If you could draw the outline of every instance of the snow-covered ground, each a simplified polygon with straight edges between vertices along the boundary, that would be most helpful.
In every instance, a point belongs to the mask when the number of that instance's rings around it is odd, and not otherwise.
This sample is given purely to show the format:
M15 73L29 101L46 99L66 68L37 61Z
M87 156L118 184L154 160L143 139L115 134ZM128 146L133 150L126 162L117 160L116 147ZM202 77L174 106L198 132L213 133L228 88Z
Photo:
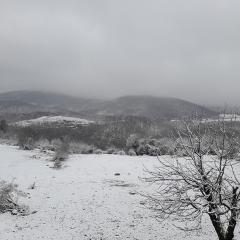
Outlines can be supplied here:
M217 238L211 226L206 222L203 230L200 234L185 232L177 229L169 222L159 223L152 217L152 213L141 204L143 197L133 193L144 191L149 187L138 178L144 175L143 166L150 168L158 162L155 157L135 157L111 155L72 155L66 163L66 167L59 170L55 170L50 167L52 164L48 155L41 153L37 150L33 151L22 151L13 146L0 145L0 178L9 181L13 180L19 184L19 188L29 194L29 198L21 200L22 202L30 206L31 210L36 210L37 213L24 217L7 214L0 215L0 239L9 240L35 240L39 239L50 240L121 240L125 239L136 240L189 240L194 238L196 240L216 240ZM36 183L35 189L31 190L27 188L34 182ZM115 176L114 173L120 173L120 176ZM239 235L239 229L237 231Z
M240 120L240 115L236 114L219 114L219 116L215 118L210 118L203 120L206 122L215 122L219 121L232 122L239 122Z
M75 125L87 125L94 122L89 120L84 119L71 117L61 116L44 116L35 119L25 120L17 122L16 124L20 126L27 126L37 124L55 123L65 123Z
M202 120L202 122L216 122L220 121L231 122L240 122L240 115L236 114L219 114L219 115L212 118L207 118ZM171 122L179 122L182 120L172 119Z

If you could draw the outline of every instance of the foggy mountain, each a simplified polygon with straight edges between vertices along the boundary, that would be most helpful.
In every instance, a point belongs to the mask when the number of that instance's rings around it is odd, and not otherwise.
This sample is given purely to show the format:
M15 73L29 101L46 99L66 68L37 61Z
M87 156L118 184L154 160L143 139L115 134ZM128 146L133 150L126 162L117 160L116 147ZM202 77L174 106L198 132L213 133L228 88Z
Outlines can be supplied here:
M146 96L125 96L111 100L98 100L94 99L78 98L61 94L33 91L17 91L13 92L9 92L0 94L0 112L1 116L24 114L25 118L29 114L33 115L35 112L37 116L55 114L62 114L70 116L89 116L93 117L108 116L135 116L146 117L154 120L159 119L172 119L191 115L196 113L207 117L216 115L217 113L205 107L190 102L175 98L169 98Z

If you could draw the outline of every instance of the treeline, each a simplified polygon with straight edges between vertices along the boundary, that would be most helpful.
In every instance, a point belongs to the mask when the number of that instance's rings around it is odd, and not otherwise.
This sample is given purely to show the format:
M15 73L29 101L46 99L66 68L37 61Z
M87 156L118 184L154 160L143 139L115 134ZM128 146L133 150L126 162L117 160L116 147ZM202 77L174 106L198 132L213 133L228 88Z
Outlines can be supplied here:
M108 117L103 121L99 123L91 123L87 125L74 125L47 123L35 124L27 126L11 125L8 132L9 138L15 138L19 146L24 149L31 149L38 146L40 142L45 142L45 145L49 144L52 147L56 142L66 140L69 142L70 147L74 153L80 152L81 153L99 153L103 152L108 153L121 153L122 154L130 152L132 154L141 155L145 154L150 155L156 155L156 151L146 150L152 144L153 148L159 147L162 143L152 140L158 138L165 138L170 135L172 125L164 123L161 123L165 125L161 130L160 126L161 124L153 122L146 118L129 116L127 117L121 117ZM138 148L131 147L129 144L130 139L133 137L140 142ZM147 139L151 139L150 143Z

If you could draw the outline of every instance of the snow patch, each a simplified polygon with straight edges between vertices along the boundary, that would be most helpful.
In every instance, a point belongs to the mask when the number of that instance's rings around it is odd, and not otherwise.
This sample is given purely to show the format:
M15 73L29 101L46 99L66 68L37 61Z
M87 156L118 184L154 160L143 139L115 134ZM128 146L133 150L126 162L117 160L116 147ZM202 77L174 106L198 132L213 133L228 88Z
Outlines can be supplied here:
M42 117L41 117L34 119L20 121L16 123L19 126L28 126L38 124L55 123L65 123L75 125L87 125L91 123L94 123L94 121L92 121L85 119L71 117L61 116L44 116Z

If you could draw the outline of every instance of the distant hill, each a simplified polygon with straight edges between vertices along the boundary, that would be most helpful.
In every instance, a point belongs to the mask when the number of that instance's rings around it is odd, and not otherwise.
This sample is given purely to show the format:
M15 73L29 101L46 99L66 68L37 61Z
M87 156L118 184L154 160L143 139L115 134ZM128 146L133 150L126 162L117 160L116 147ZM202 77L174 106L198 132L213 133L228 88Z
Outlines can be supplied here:
M35 91L17 91L0 94L0 116L12 114L30 114L43 112L46 115L60 114L70 116L92 116L96 117L109 116L115 116L119 115L124 116L135 116L146 117L152 119L173 119L192 115L197 113L198 114L207 117L213 116L217 114L216 112L205 107L186 101L180 99L146 96L126 96L111 100L102 101L94 99L78 98L60 94Z
M170 119L193 115L194 114L198 114L207 117L216 115L217 113L205 107L186 101L179 99L173 98L169 98L146 96L127 96L119 98L114 100L106 102L97 108L97 114L106 115L129 115L147 117L153 119Z
M57 109L55 108L61 109L76 110L74 109L82 110L90 104L94 104L98 100L82 98L78 98L62 94L53 93L49 92L31 91L14 91L12 92L8 92L0 94L0 102L9 101L21 102L23 104L29 104L47 109Z

